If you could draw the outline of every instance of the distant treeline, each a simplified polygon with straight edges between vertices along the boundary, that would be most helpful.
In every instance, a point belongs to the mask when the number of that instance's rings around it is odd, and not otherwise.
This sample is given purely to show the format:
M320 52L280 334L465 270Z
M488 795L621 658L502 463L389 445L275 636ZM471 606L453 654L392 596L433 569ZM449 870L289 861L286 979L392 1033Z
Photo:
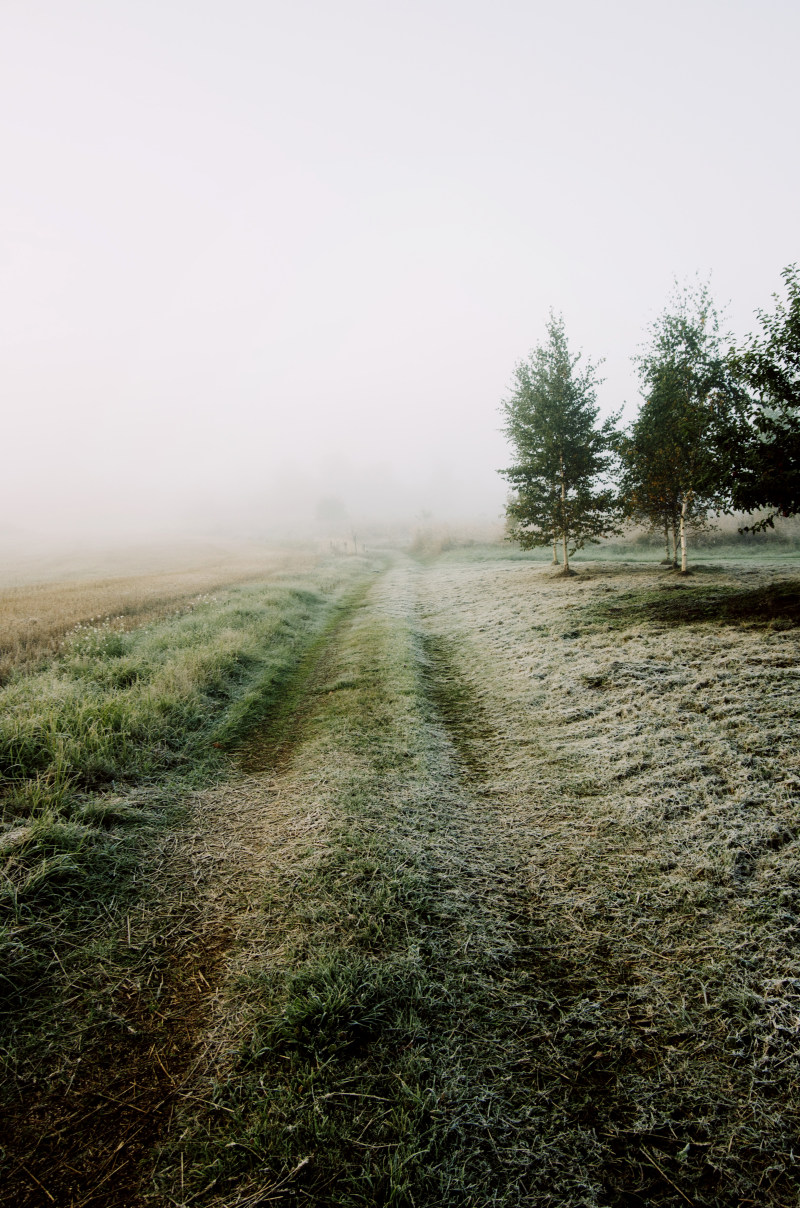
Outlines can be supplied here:
M646 342L634 358L643 397L637 416L627 428L620 428L620 413L598 424L597 365L570 352L562 318L550 314L546 339L515 370L513 394L504 402L505 430L515 453L515 463L501 472L512 488L506 511L509 536L526 548L552 545L555 563L561 546L565 573L569 570L569 555L587 543L623 533L628 526L643 526L663 539L666 561L686 572L689 537L706 533L721 514L744 516L740 529L755 535L773 527L776 518L800 514L800 278L796 264L782 272L786 300L776 293L773 312L756 311L760 329L738 345L724 330L707 285L677 289L662 314L651 325Z

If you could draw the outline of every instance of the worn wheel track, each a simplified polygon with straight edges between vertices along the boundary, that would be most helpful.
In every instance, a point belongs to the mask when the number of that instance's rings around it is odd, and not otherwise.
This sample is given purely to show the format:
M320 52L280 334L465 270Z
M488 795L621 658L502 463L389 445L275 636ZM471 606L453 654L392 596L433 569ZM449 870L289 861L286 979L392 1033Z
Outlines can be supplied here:
M237 759L243 774L215 790L197 793L189 800L190 817L183 829L160 835L145 853L150 879L159 886L158 896L143 903L141 917L128 917L124 937L113 938L127 956L128 975L115 986L99 985L104 1007L98 1035L78 1056L67 1085L23 1091L17 1105L4 1113L2 1148L8 1159L0 1193L0 1204L23 1208L57 1204L66 1208L138 1208L142 1180L169 1132L178 1106L192 1096L188 1088L211 1043L209 1036L233 952L246 941L269 853L281 827L292 824L276 805L273 770L285 761L302 731L317 684L324 676L339 634L371 585L369 581L348 598L305 655L278 704Z

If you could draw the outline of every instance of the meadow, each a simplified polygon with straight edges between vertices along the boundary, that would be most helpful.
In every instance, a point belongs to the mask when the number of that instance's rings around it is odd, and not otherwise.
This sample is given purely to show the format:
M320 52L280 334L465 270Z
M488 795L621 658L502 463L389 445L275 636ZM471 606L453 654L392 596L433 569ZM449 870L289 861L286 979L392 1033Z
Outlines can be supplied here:
M800 803L800 571L796 556L705 550L687 579L638 549L582 558L572 579L509 547L425 543L409 553L305 561L178 601L171 612L141 613L139 624L84 623L64 633L55 652L13 669L3 688L3 1002L6 1129L3 1204L243 1206L262 1204L523 1205L788 1205L800 1191L794 1154L800 1111L798 919Z
M122 551L113 554L106 550L92 557L65 559L45 555L26 559L5 552L3 573L0 579L0 684L6 681L14 669L30 668L59 652L63 639L79 626L86 627L100 623L122 631L174 615L178 610L191 610L203 596L234 584L258 581L286 569L305 570L315 561L313 553L248 547L216 550L203 547L193 552L168 548L155 553ZM63 574L69 564L73 568L69 577Z

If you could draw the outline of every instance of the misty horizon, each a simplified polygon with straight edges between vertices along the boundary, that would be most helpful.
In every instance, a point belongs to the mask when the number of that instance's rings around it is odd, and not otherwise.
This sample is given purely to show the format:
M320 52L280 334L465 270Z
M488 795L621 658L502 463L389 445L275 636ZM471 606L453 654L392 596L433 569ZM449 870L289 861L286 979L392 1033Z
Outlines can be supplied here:
M496 472L509 462L500 411L515 366L542 337L549 310L563 313L571 346L603 364L600 410L633 412L639 395L630 359L678 278L706 277L737 338L752 329L797 251L798 167L787 151L799 106L794 58L800 15L789 3L680 3L663 12L627 1L600 7L578 0L563 6L439 2L379 8L352 0L334 9L311 0L296 5L72 4L9 2L0 16L2 194L4 469L0 494L5 541L200 532L252 535L310 531L321 500L335 498L356 524L500 519L507 488Z

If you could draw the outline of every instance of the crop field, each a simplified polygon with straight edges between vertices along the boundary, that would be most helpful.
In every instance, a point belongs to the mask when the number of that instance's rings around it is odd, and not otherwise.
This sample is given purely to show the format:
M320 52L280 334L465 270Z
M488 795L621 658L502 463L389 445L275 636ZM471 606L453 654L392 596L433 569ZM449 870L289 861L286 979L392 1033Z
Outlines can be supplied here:
M705 559L685 578L642 558L577 561L573 578L507 547L426 549L327 560L306 555L145 608L125 612L126 585L112 611L136 621L85 624L77 609L51 641L7 664L0 718L2 788L0 982L3 1135L0 1203L17 1206L259 1208L263 1205L391 1205L400 1208L611 1208L798 1204L800 1112L800 569L792 558Z
M52 558L15 566L14 559L8 559L7 577L13 582L0 582L0 684L17 668L28 668L47 657L57 654L65 637L79 626L87 628L100 624L121 631L194 607L204 596L228 585L261 579L280 570L305 568L314 560L309 554L255 550L226 552L227 556L212 557L207 550L192 559L173 555L173 565L165 567L151 556L146 574L135 564L135 559L120 556L114 574L109 573L107 554L103 575L91 574L91 559L81 567L83 572L64 580L53 576L53 568L60 564Z

